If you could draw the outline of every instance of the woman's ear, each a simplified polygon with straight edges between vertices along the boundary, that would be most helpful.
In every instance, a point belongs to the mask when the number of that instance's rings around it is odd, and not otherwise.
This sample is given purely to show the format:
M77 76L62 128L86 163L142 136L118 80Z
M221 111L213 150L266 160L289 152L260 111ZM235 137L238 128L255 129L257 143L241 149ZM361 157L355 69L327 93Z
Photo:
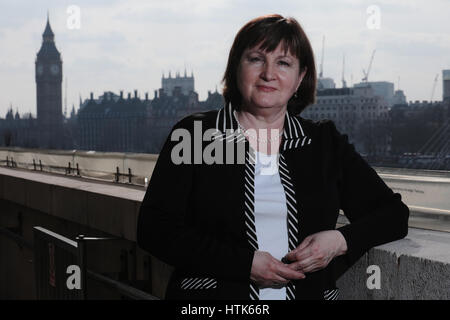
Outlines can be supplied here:
M296 88L295 92L297 92L305 75L306 75L307 69L307 67L304 67L303 71L300 74L297 87Z

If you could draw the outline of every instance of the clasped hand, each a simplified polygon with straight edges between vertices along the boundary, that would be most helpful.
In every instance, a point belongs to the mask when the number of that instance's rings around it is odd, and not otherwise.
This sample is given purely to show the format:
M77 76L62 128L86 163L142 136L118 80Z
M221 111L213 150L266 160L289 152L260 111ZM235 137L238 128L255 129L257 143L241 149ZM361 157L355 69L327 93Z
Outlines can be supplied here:
M275 258L267 252L261 251L256 251L254 255L251 272L251 280L261 287L271 287L282 286L293 280L298 280L306 278L305 273L312 272L325 268L334 257L344 254L347 250L346 240L340 232L336 230L328 230L316 233L306 237L298 247L287 254L285 257L291 264L285 264Z

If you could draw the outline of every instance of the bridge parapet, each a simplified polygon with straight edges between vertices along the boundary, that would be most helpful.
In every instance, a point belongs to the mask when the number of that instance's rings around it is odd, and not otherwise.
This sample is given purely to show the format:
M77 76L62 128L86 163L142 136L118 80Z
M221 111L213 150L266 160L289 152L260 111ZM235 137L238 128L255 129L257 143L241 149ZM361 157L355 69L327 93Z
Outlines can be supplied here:
M114 236L123 239L115 248L92 250L92 268L108 265L109 273L114 277L129 280L151 279L151 293L160 298L164 297L167 282L172 271L171 267L150 256L136 246L136 226L139 207L145 192L144 187L120 185L89 180L27 171L18 169L0 168L0 201L2 208L0 215L0 227L7 228L22 236L29 241L33 241L32 226L40 225L72 238L78 234L88 234L94 236ZM410 228L408 236L404 239L372 249L365 255L337 282L341 291L341 299L450 299L450 233ZM0 234L0 284L0 298L35 298L34 293L32 255L19 245L15 244ZM105 297L104 291L100 289L93 292L93 297ZM376 272L378 266L380 288L376 289ZM113 298L117 296L105 295ZM339 223L345 223L344 219Z

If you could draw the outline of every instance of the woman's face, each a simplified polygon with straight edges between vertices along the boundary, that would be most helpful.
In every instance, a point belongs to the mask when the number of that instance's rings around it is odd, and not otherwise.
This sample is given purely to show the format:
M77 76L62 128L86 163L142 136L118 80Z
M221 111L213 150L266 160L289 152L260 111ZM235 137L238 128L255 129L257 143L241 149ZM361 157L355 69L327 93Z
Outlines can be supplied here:
M245 50L242 55L238 69L237 76L238 88L243 98L242 102L244 108L279 108L286 107L289 100L298 88L306 72L306 70L300 74L300 65L299 60L288 51L284 52L282 44L281 42L273 52L266 52L259 49L260 45Z

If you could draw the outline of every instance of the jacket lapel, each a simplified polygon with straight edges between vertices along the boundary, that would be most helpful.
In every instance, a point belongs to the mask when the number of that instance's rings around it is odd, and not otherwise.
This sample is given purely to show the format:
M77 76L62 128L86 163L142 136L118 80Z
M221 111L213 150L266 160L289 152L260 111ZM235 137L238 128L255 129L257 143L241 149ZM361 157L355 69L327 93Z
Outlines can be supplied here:
M280 152L292 149L298 149L311 144L312 141L311 138L306 135L304 130L298 118L294 116L287 112L285 118L283 137L282 143L280 147Z

